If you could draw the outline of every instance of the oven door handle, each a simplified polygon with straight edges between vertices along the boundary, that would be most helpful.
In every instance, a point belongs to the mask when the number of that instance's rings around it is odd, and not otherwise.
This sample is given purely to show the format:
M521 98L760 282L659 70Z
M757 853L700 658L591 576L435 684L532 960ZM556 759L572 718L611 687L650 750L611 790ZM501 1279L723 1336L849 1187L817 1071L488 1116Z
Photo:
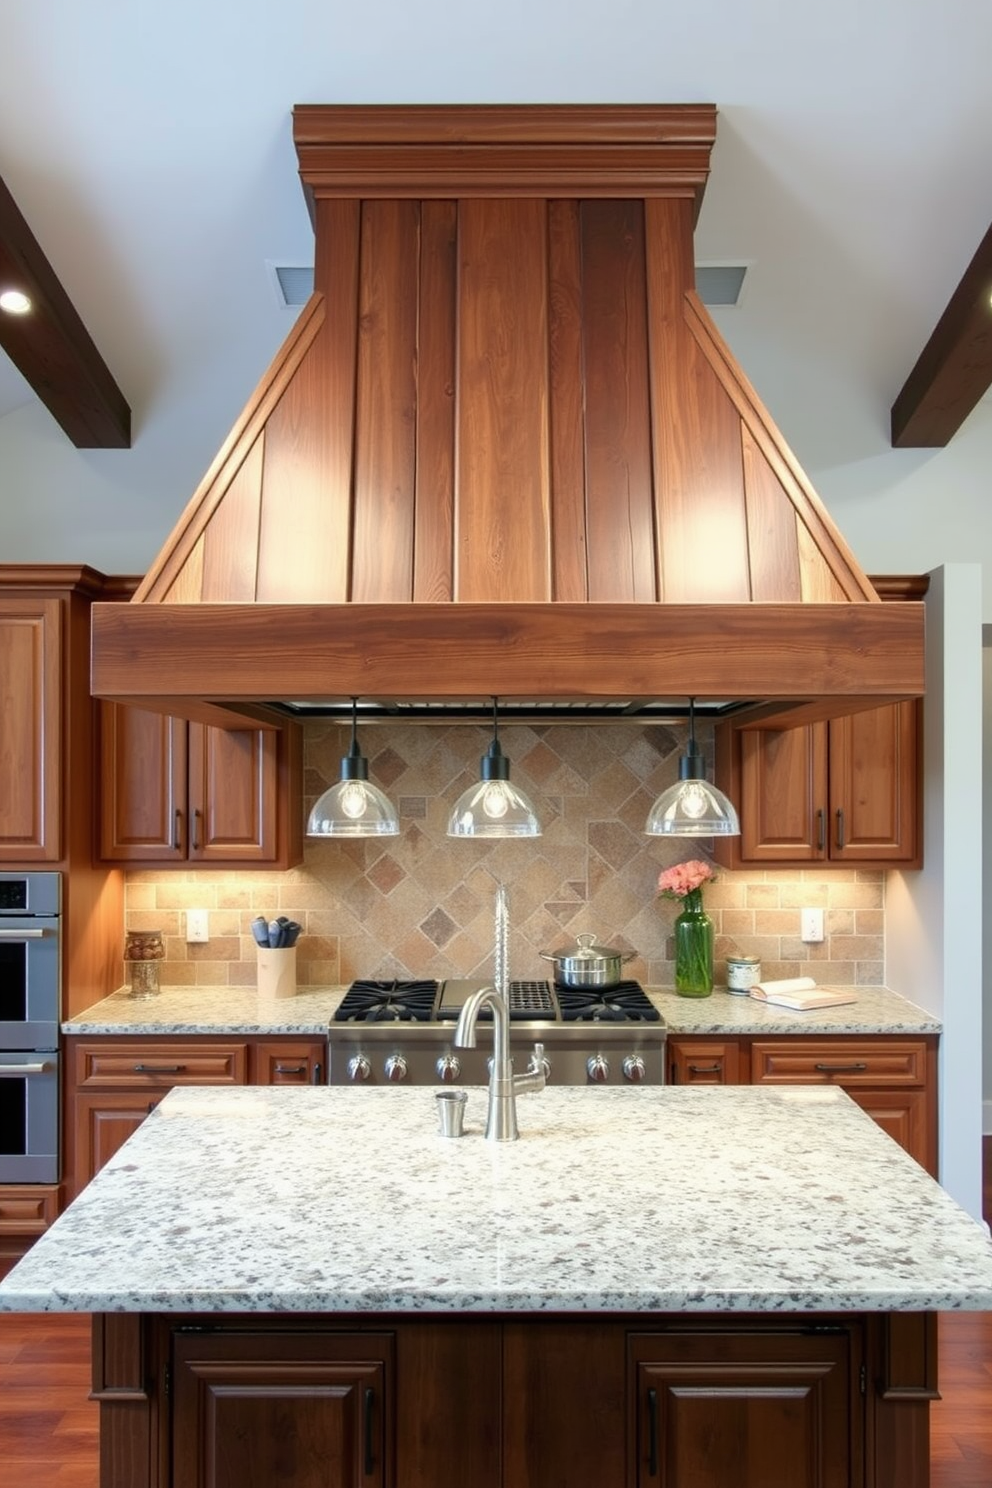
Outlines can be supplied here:
M39 938L43 938L46 933L45 928L10 929L0 927L0 939L8 939L19 940Z
M55 1070L54 1063L42 1062L41 1063L5 1064L0 1064L0 1078L21 1077L19 1076L41 1074Z

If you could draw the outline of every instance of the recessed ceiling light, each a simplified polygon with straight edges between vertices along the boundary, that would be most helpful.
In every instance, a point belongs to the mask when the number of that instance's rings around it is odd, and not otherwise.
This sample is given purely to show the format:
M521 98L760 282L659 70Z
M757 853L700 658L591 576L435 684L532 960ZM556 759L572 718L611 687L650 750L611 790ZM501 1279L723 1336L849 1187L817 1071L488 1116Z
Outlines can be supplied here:
M0 308L8 313L18 315L28 313L33 305L30 298L19 290L5 290L0 293Z

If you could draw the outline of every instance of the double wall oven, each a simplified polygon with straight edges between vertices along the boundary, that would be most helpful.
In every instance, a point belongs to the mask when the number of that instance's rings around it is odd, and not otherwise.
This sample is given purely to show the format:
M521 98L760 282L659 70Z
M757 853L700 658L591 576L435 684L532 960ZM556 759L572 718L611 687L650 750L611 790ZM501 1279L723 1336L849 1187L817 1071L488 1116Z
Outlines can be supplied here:
M59 1120L59 1034L61 955L61 875L54 872L0 873L0 1183L53 1183L59 1180L58 1132Z
M329 1081L332 1085L421 1084L486 1084L492 1047L481 1030L476 1049L458 1048L453 1044L454 1025L467 996L486 981L451 979L444 981L358 981L351 984L335 1014L329 1033ZM666 1027L656 1008L639 984L630 980L608 989L576 989L539 981L510 981L508 998L511 1023L511 1047L517 1069L523 1072L536 1057L542 1058L548 1082L560 1084L662 1084L664 1079ZM485 1009L479 1022L492 1015Z

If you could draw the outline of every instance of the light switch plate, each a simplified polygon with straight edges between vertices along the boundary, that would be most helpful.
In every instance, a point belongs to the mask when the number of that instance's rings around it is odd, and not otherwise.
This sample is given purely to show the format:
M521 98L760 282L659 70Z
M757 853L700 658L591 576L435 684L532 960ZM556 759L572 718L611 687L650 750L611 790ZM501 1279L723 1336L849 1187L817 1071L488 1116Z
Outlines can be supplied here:
M801 938L803 942L809 943L822 942L824 938L823 910L819 908L807 908L801 910Z
M208 911L204 909L187 909L186 914L186 942L192 944L209 942L209 928Z

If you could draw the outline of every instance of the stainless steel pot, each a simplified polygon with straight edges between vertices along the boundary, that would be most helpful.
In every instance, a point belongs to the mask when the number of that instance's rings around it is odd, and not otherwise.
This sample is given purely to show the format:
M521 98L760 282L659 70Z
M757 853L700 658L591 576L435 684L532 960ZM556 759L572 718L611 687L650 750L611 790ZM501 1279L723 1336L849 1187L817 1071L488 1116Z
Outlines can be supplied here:
M595 935L588 933L579 933L573 946L554 952L541 951L540 955L554 964L556 981L565 986L576 988L612 988L620 982L622 964L635 956L633 951L624 952L595 944Z

